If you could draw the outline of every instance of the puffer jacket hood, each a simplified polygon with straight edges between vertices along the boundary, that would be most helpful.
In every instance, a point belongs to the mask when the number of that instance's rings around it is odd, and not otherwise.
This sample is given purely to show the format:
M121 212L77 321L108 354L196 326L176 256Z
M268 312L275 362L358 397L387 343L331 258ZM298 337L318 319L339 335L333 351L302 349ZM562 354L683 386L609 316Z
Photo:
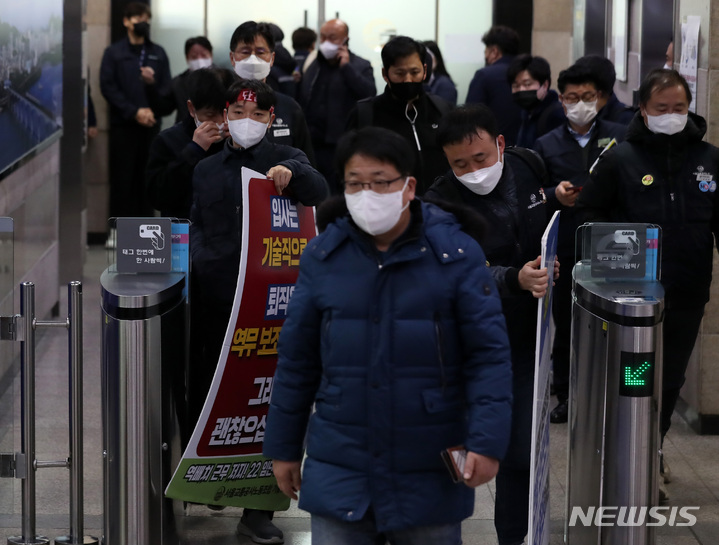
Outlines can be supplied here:
M487 232L487 222L483 216L466 205L450 202L437 198L424 196L420 201L431 203L452 214L461 225L463 230L481 245ZM350 217L344 196L340 195L326 199L316 210L316 219L318 231L321 233L325 231L329 224L343 217ZM351 219L350 223L354 225Z
M626 140L630 142L662 145L671 142L694 142L701 141L705 136L707 129L707 124L704 118L696 114L689 112L686 126L681 132L675 135L656 134L650 131L646 125L640 111L637 112L627 128Z

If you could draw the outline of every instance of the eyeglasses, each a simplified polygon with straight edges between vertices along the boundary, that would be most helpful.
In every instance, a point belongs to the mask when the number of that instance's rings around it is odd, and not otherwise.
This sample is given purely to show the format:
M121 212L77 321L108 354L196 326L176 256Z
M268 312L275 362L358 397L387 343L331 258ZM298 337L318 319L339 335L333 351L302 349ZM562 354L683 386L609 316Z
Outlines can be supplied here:
M345 191L347 193L356 193L366 188L367 188L377 193L387 193L390 185L396 181L406 178L403 174L394 179L386 181L381 180L369 182L344 181Z
M257 48L246 46L247 47L242 47L234 51L234 55L239 57L246 58L254 54L258 57L266 56L272 53L272 51L261 47Z
M591 102L596 101L599 93L588 91L580 96L574 93L566 95L562 95L562 99L565 104L577 104L580 100L583 102Z

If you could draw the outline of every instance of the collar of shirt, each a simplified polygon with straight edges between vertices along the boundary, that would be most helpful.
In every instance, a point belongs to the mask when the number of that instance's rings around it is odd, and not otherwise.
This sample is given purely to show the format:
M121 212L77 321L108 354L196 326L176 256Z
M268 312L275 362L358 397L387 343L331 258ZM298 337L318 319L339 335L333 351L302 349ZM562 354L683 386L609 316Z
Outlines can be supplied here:
M249 148L237 148L233 146L232 136L230 134L227 138L223 152L223 161L226 161L232 158L240 157L249 155L249 156L254 158L263 153L263 150L270 145L265 135L258 144L257 144Z
M596 126L596 122L594 122L586 134L581 134L576 131L572 129L571 125L567 122L567 127L570 134L572 135L582 148L586 147L590 140L592 136Z

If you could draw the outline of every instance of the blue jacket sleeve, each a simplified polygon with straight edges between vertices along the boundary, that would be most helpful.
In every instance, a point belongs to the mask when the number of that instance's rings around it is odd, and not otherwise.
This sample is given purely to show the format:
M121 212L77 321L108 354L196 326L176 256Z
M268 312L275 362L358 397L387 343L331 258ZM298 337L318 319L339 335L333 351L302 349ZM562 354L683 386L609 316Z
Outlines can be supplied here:
M486 103L487 99L485 90L484 89L483 80L481 70L478 70L475 74L470 84L467 96L466 103Z
M458 95L457 90L451 79L445 76L438 79L438 83L437 84L432 92L438 96L442 98L451 104L456 106Z
M509 442L512 406L512 374L510 348L501 302L488 268L484 265L485 257L477 245L475 259L467 258L467 267L458 288L456 313L465 355L464 369L466 396L469 411L468 426L465 448L470 451L501 460L505 455Z
M278 362L273 384L273 388L264 440L263 454L272 459L288 461L301 461L305 433L315 395L319 386L322 371L320 353L320 333L321 313L314 304L311 287L312 277L308 261L314 259L306 253L302 256L299 276L289 305L287 318L284 323L279 339L278 350Z

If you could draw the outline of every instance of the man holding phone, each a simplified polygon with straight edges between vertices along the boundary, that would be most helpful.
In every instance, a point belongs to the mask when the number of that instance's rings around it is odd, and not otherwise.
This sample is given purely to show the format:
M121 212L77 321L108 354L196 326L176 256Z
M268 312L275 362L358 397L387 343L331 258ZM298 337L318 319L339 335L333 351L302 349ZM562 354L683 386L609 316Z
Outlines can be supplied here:
M349 48L349 29L346 23L338 19L332 19L323 24L320 30L320 42L317 55L307 66L300 86L298 99L304 110L312 139L318 169L326 178L333 193L338 194L342 192L334 162L335 149L340 138L344 132L346 119L358 100L375 96L376 88L372 67L368 61L352 53Z
M568 420L569 361L571 320L571 269L576 261L574 244L575 232L579 224L574 206L584 184L589 178L590 169L604 150L614 140L618 142L624 140L625 126L597 118L597 105L603 92L600 88L598 75L587 64L576 64L560 73L558 80L559 97L565 111L567 122L539 138L534 148L544 161L552 186L545 190L550 207L561 210L557 253L559 261L567 267L567 272L557 280L554 293L553 312L556 330L553 351L553 378L558 404L550 414L551 423L562 423Z

